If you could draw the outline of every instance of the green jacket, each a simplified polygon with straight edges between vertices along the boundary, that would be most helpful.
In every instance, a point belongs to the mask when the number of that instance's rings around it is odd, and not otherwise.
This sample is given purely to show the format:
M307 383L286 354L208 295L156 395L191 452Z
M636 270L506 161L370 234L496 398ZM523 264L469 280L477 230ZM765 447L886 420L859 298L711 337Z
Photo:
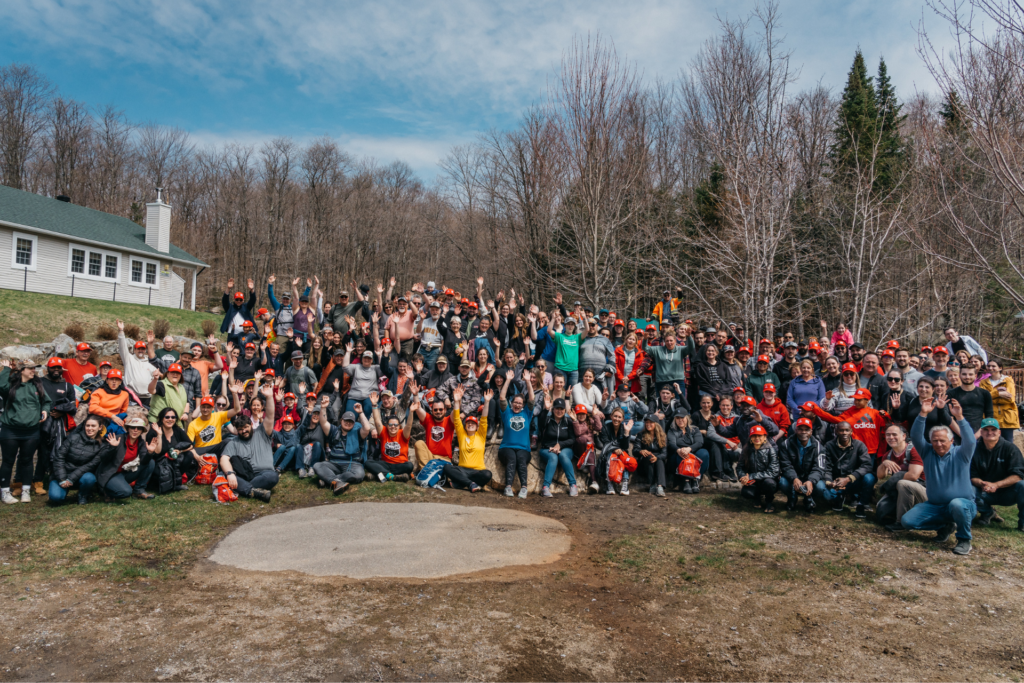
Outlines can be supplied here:
M763 388L765 384L770 383L774 384L777 392L781 390L781 383L778 377L771 369L763 374L757 374L756 368L747 378L745 387L748 394L754 398L759 403L763 401Z
M188 405L187 394L183 381L175 387L167 379L163 379L158 382L156 390L151 398L150 407L148 418L151 423L156 423L160 412L166 407L172 407L179 417L177 424L180 428L182 423L180 419L182 415L186 414Z
M653 364L653 374L655 383L659 384L672 382L679 383L681 387L685 384L685 360L688 356L692 361L696 355L696 350L693 337L689 336L685 344L681 345L677 344L670 353L665 346L646 346L644 350L648 357L644 362L645 366Z
M12 378L10 368L4 367L0 372L0 391L5 403L5 410L0 417L0 425L8 426L16 429L25 430L39 426L43 413L49 413L52 403L45 389L39 388L33 383L23 384L16 391L13 401L9 396Z

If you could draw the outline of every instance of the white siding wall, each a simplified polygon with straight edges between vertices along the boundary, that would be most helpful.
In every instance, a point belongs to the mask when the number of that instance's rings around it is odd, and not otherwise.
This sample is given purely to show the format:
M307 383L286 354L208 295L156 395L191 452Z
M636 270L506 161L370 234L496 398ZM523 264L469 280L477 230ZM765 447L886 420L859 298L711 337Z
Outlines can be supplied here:
M164 267L171 265L169 261L161 261L155 258L148 260L157 262L157 287L139 286L131 283L131 265L132 253L107 248L107 251L118 255L119 280L116 289L116 301L178 308L181 304L185 281L171 270L169 275L164 275ZM70 248L71 241L51 236L35 235L37 248L35 270L28 270L27 291L64 295L72 295L72 278L69 274ZM0 288L22 290L25 283L25 269L12 267L12 253L14 246L14 230L0 225ZM112 300L115 296L113 281L102 281L76 275L74 285L74 297ZM88 251L89 245L81 245ZM134 258L149 258L135 255Z

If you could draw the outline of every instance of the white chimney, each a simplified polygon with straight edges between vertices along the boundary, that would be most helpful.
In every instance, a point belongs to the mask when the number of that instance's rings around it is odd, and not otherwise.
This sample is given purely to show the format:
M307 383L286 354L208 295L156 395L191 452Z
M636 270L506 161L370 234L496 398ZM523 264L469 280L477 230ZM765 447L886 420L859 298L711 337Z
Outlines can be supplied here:
M162 188L157 188L157 197L155 202L146 204L147 211L146 218L146 243L158 251L164 253L169 253L169 240L171 217L171 207L162 200Z

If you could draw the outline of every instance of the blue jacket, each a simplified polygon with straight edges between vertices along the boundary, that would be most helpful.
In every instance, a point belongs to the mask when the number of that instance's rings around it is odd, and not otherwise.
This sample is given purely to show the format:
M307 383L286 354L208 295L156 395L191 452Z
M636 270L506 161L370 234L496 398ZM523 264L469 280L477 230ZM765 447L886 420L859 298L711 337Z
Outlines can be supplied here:
M814 375L810 381L804 380L801 376L790 381L786 402L794 421L800 416L799 406L808 401L814 402L820 406L825 401L826 391L822 379Z
M925 480L928 504L944 505L956 498L974 499L975 491L970 479L970 468L976 445L976 441L972 427L966 420L959 420L962 442L959 446L953 445L945 456L939 457L935 452L925 434L926 416L919 415L912 426L911 433L912 443L924 462Z
M229 330L231 322L237 313L241 315L243 319L255 323L252 313L256 302L255 290L249 292L249 298L240 307L234 303L233 297L229 297L228 293L224 293L222 297L222 306L226 312L220 329L221 333L225 333Z

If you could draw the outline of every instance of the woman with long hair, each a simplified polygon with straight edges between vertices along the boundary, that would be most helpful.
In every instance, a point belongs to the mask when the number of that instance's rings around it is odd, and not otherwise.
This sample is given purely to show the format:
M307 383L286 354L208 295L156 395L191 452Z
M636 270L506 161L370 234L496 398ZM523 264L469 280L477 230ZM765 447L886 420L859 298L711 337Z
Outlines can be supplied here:
M765 513L775 513L774 498L780 474L780 464L777 451L767 436L766 430L760 425L751 426L748 443L744 446L737 470L743 487L741 495L754 500L754 507L763 508Z
M647 414L644 419L644 427L642 432L634 438L634 453L639 452L638 462L644 463L648 478L651 483L649 491L654 495L660 497L665 497L664 489L666 484L665 465L667 454L667 436L659 423L656 415L652 412Z
M97 483L95 472L100 462L102 452L106 446L104 439L104 421L96 415L88 415L84 422L72 431L55 452L51 464L53 476L49 484L48 493L48 504L56 506L63 503L71 489L78 488L78 505L86 504Z
M1012 378L1003 374L1003 363L991 357L987 363L988 376L981 381L980 388L990 393L992 397L994 418L999 422L1002 437L1012 444L1014 432L1020 427L1016 398L1015 386Z
M514 321L512 329L508 348L514 352L518 360L525 359L529 353L530 326L526 316L521 312L514 313Z
M841 382L835 389L826 392L825 404L820 407L835 415L839 415L854 405L853 397L857 390L861 388L860 376L856 365L852 363L847 363L842 366L841 373Z
M148 450L157 463L155 470L159 481L158 489L161 494L171 491L183 491L189 488L182 482L181 474L183 465L188 473L195 469L189 461L198 461L198 456L192 448L187 433L179 424L177 415L173 407L165 407L159 413L145 436ZM178 449L183 449L180 454Z

